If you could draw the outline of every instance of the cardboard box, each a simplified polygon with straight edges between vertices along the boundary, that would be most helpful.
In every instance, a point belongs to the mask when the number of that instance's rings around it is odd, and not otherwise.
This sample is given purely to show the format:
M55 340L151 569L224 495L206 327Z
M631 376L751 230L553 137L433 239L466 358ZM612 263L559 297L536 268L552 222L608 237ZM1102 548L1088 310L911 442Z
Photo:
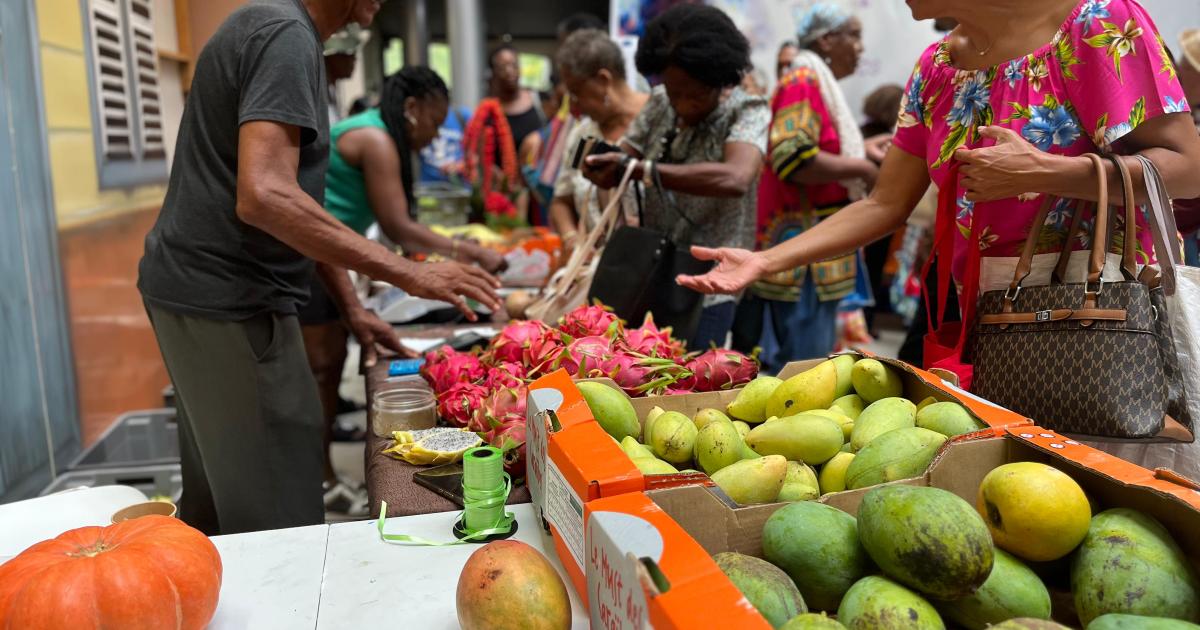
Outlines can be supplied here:
M729 596L730 582L715 569L715 563L703 564L700 559L727 550L761 557L761 533L766 519L784 504L732 507L710 488L689 486L595 501L588 505L587 542L590 556L625 564L614 569L588 564L588 586L607 573L638 574L640 591L625 598L638 604L631 609L618 606L609 598L588 602L593 622L613 617L612 608L625 615L645 612L628 624L603 626L636 628L647 621L657 628L736 627L768 627L760 615L745 616L746 600ZM1154 473L1039 427L1027 426L962 436L948 444L924 476L894 483L947 489L974 504L980 481L995 467L1012 461L1038 461L1052 465L1072 476L1103 508L1131 507L1151 515L1164 524L1194 562L1200 558L1200 490L1157 477ZM867 489L830 494L821 501L855 515ZM659 527L663 516L669 517L672 525Z
M713 485L704 473L643 475L595 420L570 376L561 370L530 384L527 411L527 479L534 506L549 526L562 562L581 596L587 599L584 568L587 557L584 538L585 504L597 499L644 491L692 485ZM890 359L879 359L900 371L907 397L919 400L929 397L963 403L980 421L995 427L1030 423L1026 418L950 388L935 376ZM723 409L736 397L740 389L723 391L630 399L640 423L654 406L659 406L668 411L678 411L690 417L700 410L709 407ZM782 379L819 365L821 359L788 364L780 373ZM597 379L616 389L620 389L609 379Z

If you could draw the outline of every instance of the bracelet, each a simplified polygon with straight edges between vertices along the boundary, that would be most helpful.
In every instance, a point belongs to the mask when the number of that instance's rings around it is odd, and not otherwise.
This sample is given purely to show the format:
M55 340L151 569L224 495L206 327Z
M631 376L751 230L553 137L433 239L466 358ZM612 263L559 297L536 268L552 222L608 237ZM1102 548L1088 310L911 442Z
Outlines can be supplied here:
M649 187L653 185L654 181L655 164L653 160L645 160L640 164L643 170L642 177L642 182L644 186Z
M452 239L451 259L458 262L459 252L459 248L460 242L456 239Z
M564 241L570 241L574 239L578 234L577 230L571 230L561 235L561 239Z

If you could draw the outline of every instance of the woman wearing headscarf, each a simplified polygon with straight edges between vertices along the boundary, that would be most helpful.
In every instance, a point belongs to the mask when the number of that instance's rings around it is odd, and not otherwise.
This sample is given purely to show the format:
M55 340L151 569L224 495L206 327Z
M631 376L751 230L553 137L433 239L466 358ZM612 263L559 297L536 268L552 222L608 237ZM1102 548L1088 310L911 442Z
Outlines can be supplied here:
M819 2L800 19L797 37L798 49L789 72L785 74L773 98L767 165L760 184L758 203L758 245L764 249L793 238L838 212L854 199L861 198L878 173L877 164L866 157L866 143L838 82L854 73L863 50L861 22L844 9ZM742 306L738 317L761 322L759 344L764 349L763 358L769 369L777 369L790 361L825 356L835 349L838 302L855 290L857 256L853 253L783 271L754 283Z

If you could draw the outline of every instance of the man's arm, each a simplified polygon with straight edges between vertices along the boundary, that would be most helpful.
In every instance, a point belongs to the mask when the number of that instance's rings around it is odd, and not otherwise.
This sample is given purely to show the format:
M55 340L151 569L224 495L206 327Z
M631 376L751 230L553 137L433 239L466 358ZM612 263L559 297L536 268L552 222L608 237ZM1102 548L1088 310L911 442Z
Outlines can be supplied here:
M456 263L413 263L362 237L343 225L300 188L296 180L299 162L300 130L294 126L268 121L252 121L241 125L239 133L237 199L236 212L241 220L264 231L316 261L356 270L369 276L392 284L416 296L449 302L473 320L475 315L467 306L462 296L470 297L493 309L500 308L495 292L499 282L481 269Z
M363 365L368 368L375 365L378 354L377 344L404 357L416 357L417 353L404 346L393 328L378 317L375 313L364 308L356 295L353 285L345 269L324 263L317 263L317 273L330 295L339 306L345 323L361 347Z

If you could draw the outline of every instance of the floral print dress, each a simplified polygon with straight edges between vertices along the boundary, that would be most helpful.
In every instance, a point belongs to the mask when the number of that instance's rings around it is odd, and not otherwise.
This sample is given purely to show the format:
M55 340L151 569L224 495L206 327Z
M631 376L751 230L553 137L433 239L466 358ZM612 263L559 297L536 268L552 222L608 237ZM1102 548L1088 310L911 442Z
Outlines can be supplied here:
M1182 88L1154 23L1144 9L1135 0L1082 0L1049 43L1033 53L984 70L970 71L954 68L945 39L925 51L907 85L894 145L928 161L931 178L940 189L946 186L954 153L961 148L978 148L994 144L977 133L981 126L1002 126L1013 130L1042 151L1068 156L1113 150L1113 146L1147 120L1164 114L1189 111ZM979 232L981 257L1018 257L1043 199L1040 195L973 204L959 196L953 273L961 279L965 266L968 243L975 221L982 221ZM1058 201L1039 236L1036 254L1090 248L1091 212L1086 212L1080 236L1068 245L1069 201ZM1143 211L1139 216L1139 263L1153 262L1151 242Z

